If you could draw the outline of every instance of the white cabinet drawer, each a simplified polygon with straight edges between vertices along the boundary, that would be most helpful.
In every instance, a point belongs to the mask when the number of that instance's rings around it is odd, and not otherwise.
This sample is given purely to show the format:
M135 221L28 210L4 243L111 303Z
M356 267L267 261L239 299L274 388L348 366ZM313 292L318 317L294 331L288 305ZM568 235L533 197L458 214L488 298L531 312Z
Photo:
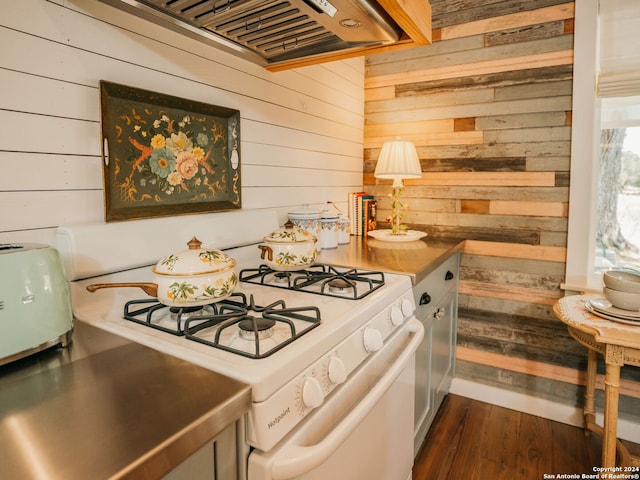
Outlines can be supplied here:
M458 268L459 254L454 255L437 268L413 288L416 306L416 316L421 320L425 319L434 306L435 307L445 295L451 291L456 289L458 284Z

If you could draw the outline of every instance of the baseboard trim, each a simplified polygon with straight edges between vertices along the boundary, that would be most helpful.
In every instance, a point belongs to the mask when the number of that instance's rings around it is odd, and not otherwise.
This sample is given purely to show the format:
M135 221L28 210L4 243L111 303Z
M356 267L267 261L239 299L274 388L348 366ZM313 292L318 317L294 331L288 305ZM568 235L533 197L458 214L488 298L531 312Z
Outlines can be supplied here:
M454 377L451 384L450 393L481 401L502 407L538 416L563 423L579 427L583 427L583 414L581 409L556 402L498 388ZM640 444L640 424L621 418L618 422L618 438ZM596 420L602 426L602 413L596 413Z

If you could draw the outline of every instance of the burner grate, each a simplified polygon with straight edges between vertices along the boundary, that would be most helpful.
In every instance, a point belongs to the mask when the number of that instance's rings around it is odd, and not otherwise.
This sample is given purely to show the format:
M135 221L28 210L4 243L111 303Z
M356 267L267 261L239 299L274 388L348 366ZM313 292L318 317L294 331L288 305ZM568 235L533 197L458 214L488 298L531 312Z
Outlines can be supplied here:
M313 306L303 307L287 308L285 302L280 300L265 307L256 306L252 295L249 304L242 306L225 304L220 306L219 312L212 315L193 316L186 320L184 330L186 338L201 343L247 357L257 359L267 357L278 351L318 326L321 321L319 308ZM262 321L267 321L278 329L277 340L272 340L271 335L265 338L261 326ZM261 318L255 316L250 312L263 314ZM242 322L244 331L240 334L240 326Z
M203 311L209 314L215 314L224 306L230 306L238 308L246 304L246 295L240 292L233 292L231 296L221 302L208 304L200 307L173 307L160 303L156 298L132 300L125 303L123 319L136 323L178 336L185 336L184 328L186 320L193 316L201 316Z
M384 285L384 273L379 271L371 271L352 269L342 271L330 265L316 264L305 270L283 272L274 270L264 265L254 268L241 270L239 278L241 282L299 291L338 298L356 300L362 299Z

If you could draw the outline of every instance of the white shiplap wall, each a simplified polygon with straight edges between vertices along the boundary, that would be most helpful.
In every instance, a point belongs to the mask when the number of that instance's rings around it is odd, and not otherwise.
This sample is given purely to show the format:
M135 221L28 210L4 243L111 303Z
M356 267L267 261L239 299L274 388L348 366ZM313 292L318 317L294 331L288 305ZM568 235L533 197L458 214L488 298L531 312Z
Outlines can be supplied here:
M304 203L320 207L326 201L335 201L346 212L347 192L362 189L364 62L360 58L272 74L250 63L93 0L0 0L0 154L0 242L37 242L54 244L56 226L104 220L100 141L99 80L105 80L236 109L241 113L242 199L244 209L276 208L282 223L288 211Z

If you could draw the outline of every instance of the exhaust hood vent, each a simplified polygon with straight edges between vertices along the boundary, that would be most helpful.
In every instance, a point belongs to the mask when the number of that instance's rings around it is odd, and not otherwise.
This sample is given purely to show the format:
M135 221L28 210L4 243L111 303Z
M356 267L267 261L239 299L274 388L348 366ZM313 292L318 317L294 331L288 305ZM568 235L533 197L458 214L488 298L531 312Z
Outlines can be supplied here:
M227 51L264 66L287 61L356 48L393 43L400 39L401 30L374 0L161 0L100 0L103 2Z

